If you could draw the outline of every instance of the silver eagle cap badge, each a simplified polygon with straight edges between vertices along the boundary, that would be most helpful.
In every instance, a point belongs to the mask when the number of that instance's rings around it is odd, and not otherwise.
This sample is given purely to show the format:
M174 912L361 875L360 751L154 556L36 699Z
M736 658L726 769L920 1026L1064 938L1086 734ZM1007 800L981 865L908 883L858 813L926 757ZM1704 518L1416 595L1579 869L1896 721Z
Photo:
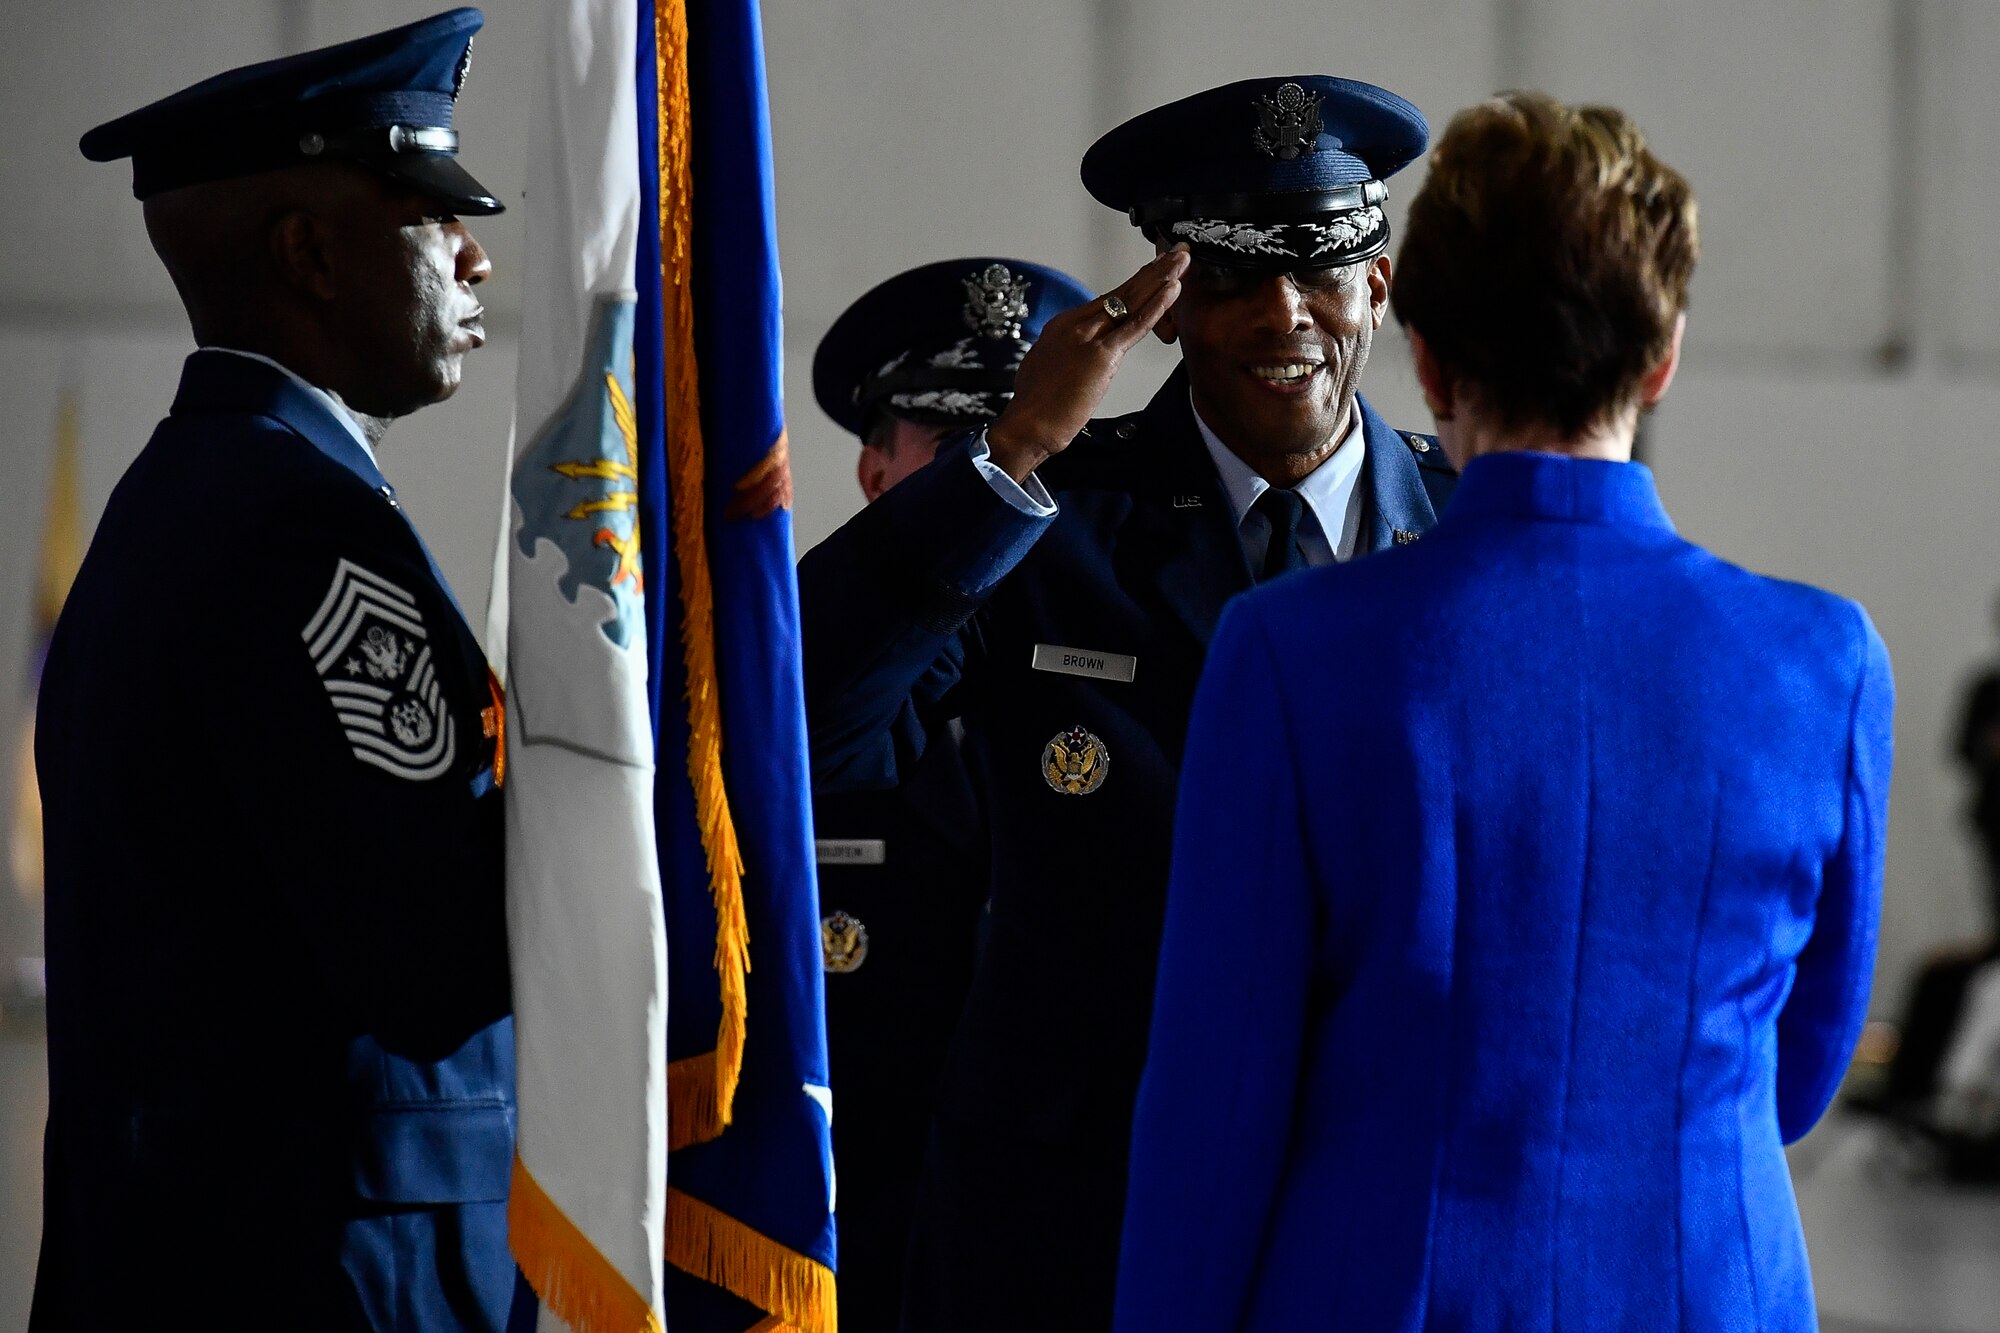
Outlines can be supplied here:
M1015 277L1005 265L994 263L977 273L961 280L968 297L963 312L965 324L981 337L988 339L1020 339L1023 323L1031 312L1026 296L1030 279Z
M1293 160L1310 150L1321 131L1320 98L1295 83L1287 83L1280 86L1272 96L1258 98L1256 104L1260 122L1253 136L1256 147L1266 155L1283 160Z

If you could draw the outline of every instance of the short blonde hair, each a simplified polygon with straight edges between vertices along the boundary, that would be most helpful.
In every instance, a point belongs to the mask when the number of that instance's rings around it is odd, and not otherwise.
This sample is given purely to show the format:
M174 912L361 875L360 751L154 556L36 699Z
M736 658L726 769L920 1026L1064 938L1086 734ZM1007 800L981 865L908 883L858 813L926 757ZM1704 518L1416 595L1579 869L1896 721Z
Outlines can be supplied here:
M1688 180L1654 156L1632 118L1610 106L1569 106L1542 92L1511 92L1457 113L1431 155L1429 178L1411 203L1395 270L1392 305L1401 323L1421 334L1446 374L1475 387L1481 401L1508 427L1549 423L1569 438L1633 404L1643 376L1667 356L1698 255L1697 206Z

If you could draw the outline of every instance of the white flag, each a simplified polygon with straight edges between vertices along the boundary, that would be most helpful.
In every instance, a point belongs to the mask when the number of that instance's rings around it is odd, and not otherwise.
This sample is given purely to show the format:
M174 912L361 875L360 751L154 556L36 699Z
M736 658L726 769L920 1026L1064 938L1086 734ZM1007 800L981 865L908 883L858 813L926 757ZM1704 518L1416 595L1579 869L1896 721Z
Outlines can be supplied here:
M662 1330L663 1220L666 1190L666 955L653 816L654 770L635 480L632 343L639 195L635 69L638 11L628 0L551 0L533 97L526 199L526 258L507 578L507 872L518 1060L519 1139L510 1219L513 1250L545 1310L582 1333Z

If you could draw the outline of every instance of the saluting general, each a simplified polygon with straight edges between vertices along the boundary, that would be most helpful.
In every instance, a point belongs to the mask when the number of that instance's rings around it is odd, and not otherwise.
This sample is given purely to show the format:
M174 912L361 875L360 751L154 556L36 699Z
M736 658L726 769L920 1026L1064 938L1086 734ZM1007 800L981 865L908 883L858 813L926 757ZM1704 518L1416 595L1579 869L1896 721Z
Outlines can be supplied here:
M1116 1325L1120 1333L1340 1330L1815 1330L1807 1254L1782 1146L1811 1129L1839 1085L1866 1013L1879 913L1891 754L1892 680L1883 644L1862 607L1827 592L1746 572L1677 535L1646 467L1630 460L1638 418L1666 395L1677 365L1698 241L1694 193L1622 112L1515 92L1460 113L1442 138L1408 217L1395 300L1446 450L1465 467L1453 506L1424 542L1351 568L1308 571L1237 601L1219 629L1190 723L1151 1051L1138 1106Z
M924 754L891 791L816 792L815 806L830 1079L840 1111L834 1122L841 1320L851 1329L891 1333L900 1326L902 1288L919 1180L947 1046L967 994L987 893L988 841L957 722L932 733ZM1058 270L1012 258L977 257L926 264L886 279L852 303L821 338L812 367L816 398L828 417L860 439L856 481L871 504L933 461L943 440L992 421L1010 400L1017 366L1050 317L1089 298L1089 291Z
M501 204L456 162L452 116L481 14L463 8L391 32L222 74L89 132L81 148L94 161L129 158L148 233L184 303L196 342L167 415L114 491L55 632L40 695L36 748L46 824L50 1090L44 1231L31 1327L39 1333L152 1324L226 1329L487 1330L504 1326L515 1288L504 1223L513 1138L513 1052L503 910L498 698L479 646L376 457L390 424L454 393L465 355L483 341L478 287L491 264L459 217L499 213Z
M1155 109L1105 134L1083 159L1084 186L1135 222L1158 255L1112 293L1052 318L1014 377L1014 397L988 429L959 438L807 556L801 570L808 717L820 789L890 787L913 770L954 718L963 722L991 835L991 906L969 996L949 1053L918 1209L903 1327L915 1331L1104 1329L1110 1320L1131 1111L1144 1053L1170 849L1170 822L1188 711L1209 640L1225 601L1263 579L1412 542L1433 527L1456 477L1431 438L1391 430L1357 393L1374 336L1388 310L1386 179L1423 151L1427 126L1410 103L1368 83L1308 75L1240 82ZM1182 364L1141 413L1091 421L1126 351L1151 332L1181 348ZM1020 305L996 290L996 310Z

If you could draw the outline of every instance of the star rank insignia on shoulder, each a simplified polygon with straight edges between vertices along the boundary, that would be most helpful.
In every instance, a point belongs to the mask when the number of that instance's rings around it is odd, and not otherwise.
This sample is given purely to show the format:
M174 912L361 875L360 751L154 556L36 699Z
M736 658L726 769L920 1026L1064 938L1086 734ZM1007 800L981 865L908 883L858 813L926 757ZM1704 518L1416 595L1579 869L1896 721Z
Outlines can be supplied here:
M441 690L426 629L415 596L394 583L344 559L339 562L326 596L301 635L355 759L391 775L411 781L428 781L449 772L456 758L456 727Z

